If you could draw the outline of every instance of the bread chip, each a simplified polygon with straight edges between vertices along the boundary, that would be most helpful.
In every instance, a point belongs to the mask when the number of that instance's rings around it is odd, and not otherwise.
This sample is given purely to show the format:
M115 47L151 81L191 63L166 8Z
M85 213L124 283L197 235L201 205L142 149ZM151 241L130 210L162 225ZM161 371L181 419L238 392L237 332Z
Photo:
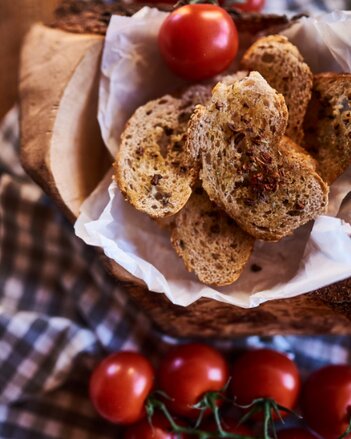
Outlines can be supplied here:
M303 139L303 121L311 94L313 78L313 74L295 45L290 43L286 37L279 35L271 35L257 40L247 51L244 55L241 61L241 67L248 70L258 71L268 82L271 86L284 96L288 108L289 116L286 135L300 145Z
M167 95L161 98L151 101L138 109L129 120L121 138L121 142L115 165L117 183L125 197L135 208L148 214L152 217L157 218L173 215L183 207L191 195L192 187L197 175L195 164L184 147L184 134L186 125L191 113L188 107L182 100Z
M197 106L188 127L187 147L194 158L200 157L202 164L201 178L203 185L211 200L224 209L243 229L254 237L266 240L278 240L287 235L291 234L293 230L324 212L327 204L328 187L313 169L313 163L290 139L281 137L285 131L288 116L284 98L273 89L258 72L252 72L249 76L231 85L219 84L214 88L211 101L207 106Z
M194 271L201 282L210 285L222 286L232 284L240 275L253 250L254 239L238 227L232 219L211 202L203 189L199 186L194 191L185 207L176 215L171 236L171 241L177 253L181 256L188 271Z
M351 165L351 73L323 73L315 75L312 98L307 111L304 124L305 134L305 147L314 156L318 163L318 171L324 180L331 184Z

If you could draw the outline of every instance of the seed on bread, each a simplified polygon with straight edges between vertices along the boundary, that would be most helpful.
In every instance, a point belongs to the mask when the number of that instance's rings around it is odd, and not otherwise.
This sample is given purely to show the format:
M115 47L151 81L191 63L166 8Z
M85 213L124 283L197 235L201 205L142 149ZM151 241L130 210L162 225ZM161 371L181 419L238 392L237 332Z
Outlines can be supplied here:
M208 285L224 286L233 283L240 275L253 250L254 239L235 224L235 222L214 204L209 199L204 190L199 185L194 191L186 205L176 216L172 228L171 241L178 255L181 256L187 269L194 272L200 281Z
M313 89L312 98L308 107L304 123L305 135L305 148L314 156L318 163L318 171L325 181L331 184L351 165L351 73L322 73L315 75Z
M292 233L293 230L324 212L327 204L328 187L314 170L314 162L291 140L283 136L287 124L288 114L283 96L276 92L258 72L251 72L249 76L230 85L219 83L213 90L211 101L207 106L197 106L188 126L186 147L196 160L200 156L202 167L200 177L204 188L212 201L222 208L248 233L257 238L274 241Z
M297 47L292 44L285 36L277 35L271 35L257 40L245 53L241 61L241 68L249 70L258 71L268 82L271 86L284 96L288 108L289 116L286 135L300 145L303 138L303 122L306 111L311 95L313 75L309 67L305 62Z

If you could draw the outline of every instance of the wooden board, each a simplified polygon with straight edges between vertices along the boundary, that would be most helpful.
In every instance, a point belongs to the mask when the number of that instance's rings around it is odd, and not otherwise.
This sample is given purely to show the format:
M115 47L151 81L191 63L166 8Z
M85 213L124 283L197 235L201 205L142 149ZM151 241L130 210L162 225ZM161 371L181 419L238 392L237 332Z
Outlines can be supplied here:
M22 57L21 76L22 144L21 148L23 164L30 174L57 203L64 212L73 220L78 213L79 205L89 193L109 165L108 157L97 127L90 131L97 109L97 76L102 39L88 34L78 35L38 26L28 35ZM274 301L265 304L256 309L246 310L206 299L201 300L186 308L175 306L168 301L164 295L148 292L142 284L106 257L102 257L107 269L119 282L123 282L130 295L143 310L149 315L160 330L177 337L233 337L245 335L300 334L347 334L351 332L351 279L326 288L294 299ZM75 99L82 91L81 78L85 78L85 99ZM58 52L63 50L65 54L63 61ZM90 129L89 136L81 134ZM90 154L94 154L95 160L91 160ZM34 119L38 125L33 126Z
M20 2L12 0L0 0L0 40L3 44L0 44L0 57L1 61L0 76L0 120L14 104L17 98L19 55L23 37L33 23L39 20L48 21L53 20L54 14L54 10L57 5L59 0L21 0Z

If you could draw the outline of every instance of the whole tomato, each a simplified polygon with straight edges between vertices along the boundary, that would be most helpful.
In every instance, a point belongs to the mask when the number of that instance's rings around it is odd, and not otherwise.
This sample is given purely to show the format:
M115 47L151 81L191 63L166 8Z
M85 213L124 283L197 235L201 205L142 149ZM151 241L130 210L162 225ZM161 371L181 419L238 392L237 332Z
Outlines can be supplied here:
M278 439L318 439L318 437L314 434L308 430L303 428L288 428L290 429L286 429L279 431L277 435Z
M144 419L137 423L129 427L125 432L124 439L185 439L190 437L183 434L171 432L170 424L166 418L159 413L155 413L152 419L151 425L148 419ZM179 425L181 424L178 420L177 423Z
M171 411L178 415L193 418L199 416L199 410L193 408L194 405L199 402L204 394L211 391L218 391L222 389L227 382L229 377L228 368L225 360L219 352L209 346L201 344L189 344L176 347L169 352L160 363L159 374L159 386L168 396L170 400L166 399L166 404Z
M154 378L154 372L150 363L145 357L140 354L132 352L120 352L109 356L100 363L93 372L90 381L90 397L93 404L101 416L112 422L124 425L130 424L139 420L145 416L144 404L153 386Z
M232 380L231 382L233 395L239 404L246 405L258 398L272 398L279 404L291 410L295 405L299 394L300 386L300 377L296 364L285 355L276 351L268 349L249 350L235 361L232 370Z
M331 365L318 370L310 375L304 386L302 394L301 403L303 415L306 421L311 428L323 436L324 439L335 439L346 431L351 415L351 365Z
M238 34L234 22L228 13L219 6L211 4L190 4L179 8L172 12L165 20L160 29L158 39L161 54L170 69L183 78L191 80L202 80L213 76L225 70L235 58L238 50Z
M230 7L240 10L244 12L260 12L263 8L265 5L265 0L244 0L240 2L233 0L222 0L224 1L219 3L229 8Z

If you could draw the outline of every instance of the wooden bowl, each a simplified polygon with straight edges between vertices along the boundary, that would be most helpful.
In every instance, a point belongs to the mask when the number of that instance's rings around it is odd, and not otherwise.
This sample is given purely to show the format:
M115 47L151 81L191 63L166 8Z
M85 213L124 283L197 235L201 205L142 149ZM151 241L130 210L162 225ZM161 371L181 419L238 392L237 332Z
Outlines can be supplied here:
M81 204L96 186L111 165L111 159L102 141L96 117L99 68L103 43L102 26L95 33L81 33L87 29L88 18L83 23L76 19L66 21L59 16L55 24L61 29L36 24L29 32L22 50L20 80L21 116L21 157L24 168L52 198L71 221L77 217ZM176 337L232 337L248 335L299 334L347 334L351 332L351 278L320 290L291 299L270 301L254 309L246 310L208 299L202 299L186 308L171 304L165 296L147 291L143 283L132 276L116 263L101 255L105 267L119 282L123 282L130 295L147 314L161 331ZM67 27L77 33L66 31Z

